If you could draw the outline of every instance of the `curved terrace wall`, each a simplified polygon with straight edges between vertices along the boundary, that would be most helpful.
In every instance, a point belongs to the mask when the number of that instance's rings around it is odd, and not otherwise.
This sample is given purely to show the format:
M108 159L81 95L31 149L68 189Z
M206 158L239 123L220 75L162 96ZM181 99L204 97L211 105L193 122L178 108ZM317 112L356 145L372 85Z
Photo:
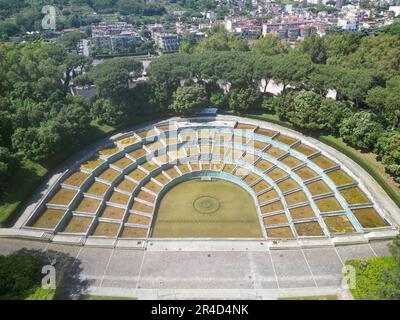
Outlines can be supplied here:
M154 196L153 211L147 215L152 220L159 200L170 187L185 179L203 175L225 179L240 184L251 193L256 202L260 220L277 212L261 213L260 208L267 206L270 202L261 203L258 197L268 190L274 190L278 194L288 221L285 225L290 227L297 240L304 238L296 233L297 224L318 221L323 231L323 237L333 241L342 237L349 237L359 241L361 236L366 241L371 238L391 237L395 234L400 214L387 195L382 195L376 183L371 183L372 178L345 156L315 140L292 130L260 121L237 117L219 116L215 118L205 117L186 119L172 118L172 128L166 126L170 122L162 121L137 130L117 135L106 145L90 152L55 181L48 192L40 200L32 212L25 212L13 228L15 235L21 234L58 239L79 239L79 243L85 242L85 238L104 239L108 238L114 242L124 240L119 237L125 228L138 229L141 236L129 238L133 240L147 239L151 231L149 226L145 233L141 231L142 226L128 223L126 219L132 212L131 206L137 202L147 205L152 205L141 198L141 194L150 193L146 197ZM176 144L178 151L183 148L186 155L181 163L197 161L188 157L187 147L182 140L179 133L190 129L197 133L196 146L199 150L207 141L211 141L212 148L216 148L216 140L199 139L199 135L210 130L218 130L239 139L231 141L230 148L243 153L239 159L235 157L227 162L235 166L231 173L216 170L194 170L190 165L190 172L185 174L177 170L180 176L173 179L164 185L153 178L160 174L169 177L164 171L171 167L177 168L169 161L163 164L161 158L173 149L169 147ZM362 226L353 211L365 208L374 208L386 222L386 226L367 228ZM257 175L271 187L257 193L251 188L261 180L249 185L243 182L247 178L235 175L239 167ZM78 234L62 232L72 217L92 218L86 232ZM332 232L326 224L327 216L338 220L337 216L342 216L349 220L354 228L354 232ZM291 211L306 204L310 206L316 218L293 221ZM369 200L367 204L349 204L343 194L352 193L356 185ZM139 181L129 179L128 174L155 160L158 167L149 172ZM343 186L337 186L328 175L339 168L355 181ZM317 201L334 197L343 209L330 212L321 212ZM50 228L37 228L33 226L45 211L49 221L55 221L61 213L56 210L65 210L58 222ZM124 218L117 222L112 219L99 217L107 207L118 208L122 212ZM110 188L101 196L88 194L87 190L94 182L107 184ZM287 203L288 195L303 191L307 200L294 206ZM80 170L82 176L88 175L79 186L72 186L64 181L76 174L76 170ZM319 181L328 186L328 192L316 195L311 193L310 186ZM138 184L131 193L118 189L119 183L127 180ZM317 173L317 177L306 180L299 175L300 170L306 166ZM315 161L321 154L336 164L331 168L323 168ZM250 148L242 142L253 139L269 146L264 148ZM279 225L266 225L264 231L265 238L274 242L287 240L268 236L268 229L283 227ZM288 191L282 190L279 184L290 179L299 187ZM62 204L50 203L58 196L60 188L65 191L65 195L58 197L70 201ZM114 194L119 194L119 199L127 197L126 203L120 204L109 201ZM276 167L287 175L277 179L271 177L272 172ZM316 150L311 155L300 151L299 145L304 145ZM111 236L95 236L101 222L103 233L110 229ZM271 168L263 170L256 166L262 160L272 164ZM302 163L294 166L284 163L288 156ZM115 165L123 158L128 158L126 167L120 169ZM135 154L141 148L147 153L136 158L130 157L129 153ZM85 198L84 210L94 208L94 212L76 211ZM249 154L255 155L256 163L250 163L243 158ZM258 129L273 130L271 135L258 133ZM168 145L168 139L173 140L175 132L179 134L176 142ZM275 156L267 151L273 148L282 153ZM153 193L145 187L151 184L158 192ZM211 165L215 159L210 151L208 154ZM93 163L86 162L95 155L99 156ZM114 175L111 182L102 179ZM253 129L242 129L248 127Z

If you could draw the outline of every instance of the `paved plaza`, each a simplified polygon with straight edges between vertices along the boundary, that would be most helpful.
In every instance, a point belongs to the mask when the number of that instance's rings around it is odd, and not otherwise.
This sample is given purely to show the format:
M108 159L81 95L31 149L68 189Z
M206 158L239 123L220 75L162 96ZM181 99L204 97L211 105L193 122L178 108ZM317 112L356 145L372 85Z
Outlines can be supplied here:
M347 259L388 255L387 241L374 241L368 244L308 249L284 250L254 249L248 246L247 251L240 241L229 245L223 252L220 245L214 249L208 246L208 251L201 251L201 244L195 242L190 250L180 250L177 246L174 250L167 244L164 248L162 242L153 247L149 246L144 250L136 250L113 248L95 248L84 246L68 246L42 242L11 239L0 239L0 254L8 254L24 248L50 253L49 259L58 252L69 256L73 262L70 272L72 277L79 279L76 283L78 291L95 294L121 296L131 296L143 299L209 298L231 298L274 299L284 296L330 294L336 294L341 286L343 264Z

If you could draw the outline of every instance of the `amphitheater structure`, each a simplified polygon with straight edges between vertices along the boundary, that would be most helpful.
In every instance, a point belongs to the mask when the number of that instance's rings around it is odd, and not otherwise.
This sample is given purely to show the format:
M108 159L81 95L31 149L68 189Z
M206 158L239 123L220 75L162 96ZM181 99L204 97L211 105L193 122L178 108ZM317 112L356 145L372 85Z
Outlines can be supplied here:
M353 162L342 154L340 158L330 148L291 130L274 125L244 118L218 116L186 119L173 118L117 135L108 140L107 144L90 151L76 163L62 172L50 183L35 205L28 207L13 227L3 232L10 236L44 240L67 244L121 247L142 247L146 242L196 240L204 241L239 240L264 242L268 247L317 246L367 242L372 239L390 239L396 234L399 214L397 206L387 207L384 203L391 203L387 195L378 194L369 184L370 178L362 169L355 165L350 168L342 161ZM172 190L180 184L195 179L204 183L219 180L234 184L251 197L255 212L257 232L231 236L227 233L207 235L207 226L204 233L191 237L187 232L180 236L178 231L171 236L167 233L160 237L154 232L162 199ZM211 191L193 200L193 210L211 216L224 208L223 199L215 198ZM224 228L224 221L219 221L219 228ZM196 229L196 220L191 227ZM228 221L231 212L227 212Z

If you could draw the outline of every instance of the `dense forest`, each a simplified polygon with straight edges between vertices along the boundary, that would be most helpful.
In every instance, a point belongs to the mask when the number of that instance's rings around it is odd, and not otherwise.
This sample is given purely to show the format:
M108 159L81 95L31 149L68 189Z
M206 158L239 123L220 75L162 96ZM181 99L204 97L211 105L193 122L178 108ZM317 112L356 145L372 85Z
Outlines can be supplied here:
M0 45L0 189L4 186L6 180L18 166L19 160L26 158L36 161L43 161L55 155L72 144L76 144L80 137L84 136L91 120L89 116L90 107L84 98L69 95L69 84L72 70L77 73L82 72L90 62L87 58L72 54L66 54L65 46L37 42L32 44L18 45L9 43Z

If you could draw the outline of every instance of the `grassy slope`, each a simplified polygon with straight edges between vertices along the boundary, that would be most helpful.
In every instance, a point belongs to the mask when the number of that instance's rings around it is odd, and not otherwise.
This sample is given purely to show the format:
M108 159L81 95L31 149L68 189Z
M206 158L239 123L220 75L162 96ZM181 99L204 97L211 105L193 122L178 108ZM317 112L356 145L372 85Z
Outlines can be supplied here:
M59 163L66 158L76 150L76 148L70 150L66 150L64 153L52 158L45 166L35 162L27 160L23 160L20 167L11 178L8 183L8 188L1 200L0 209L0 225L5 224L11 220L14 214L21 206L23 202L28 199L30 195L38 186L43 180L47 173ZM85 145L98 139L104 135L114 130L114 128L106 125L100 125L95 122L93 122L89 131L84 140L82 140L80 145Z
M80 149L93 143L105 136L110 134L118 129L107 125L100 125L97 121L92 121L91 125L86 135L80 139L78 146L67 148L62 153L58 154L47 161L45 165L26 160L23 161L21 166L10 179L8 183L9 187L6 194L0 198L0 226L6 226L12 222L16 214L19 210L29 198L32 193L45 179L50 172L57 166ZM158 113L157 116L146 114L137 117L128 123L122 123L119 128L123 128L129 126L154 120L161 119L168 117L169 113Z
M372 153L364 153L349 146L340 138L329 135L323 135L316 138L320 140L320 141L334 148L343 153L357 163L373 177L387 193L396 204L400 207L400 200L399 185L385 172L383 164L376 160L376 155ZM263 113L265 114L245 114L242 116L267 121L293 129L293 127L289 122L281 121L277 115Z
M21 164L21 166L15 173L10 180L8 184L7 190L5 194L2 198L2 201L0 207L0 224L5 223L12 214L18 207L21 203L32 191L40 182L42 178L46 175L48 171L46 168L39 164L28 160L24 160Z
M54 300L55 298L56 291L52 289L44 289L40 286L38 286L34 291L34 292L24 299L27 300Z

